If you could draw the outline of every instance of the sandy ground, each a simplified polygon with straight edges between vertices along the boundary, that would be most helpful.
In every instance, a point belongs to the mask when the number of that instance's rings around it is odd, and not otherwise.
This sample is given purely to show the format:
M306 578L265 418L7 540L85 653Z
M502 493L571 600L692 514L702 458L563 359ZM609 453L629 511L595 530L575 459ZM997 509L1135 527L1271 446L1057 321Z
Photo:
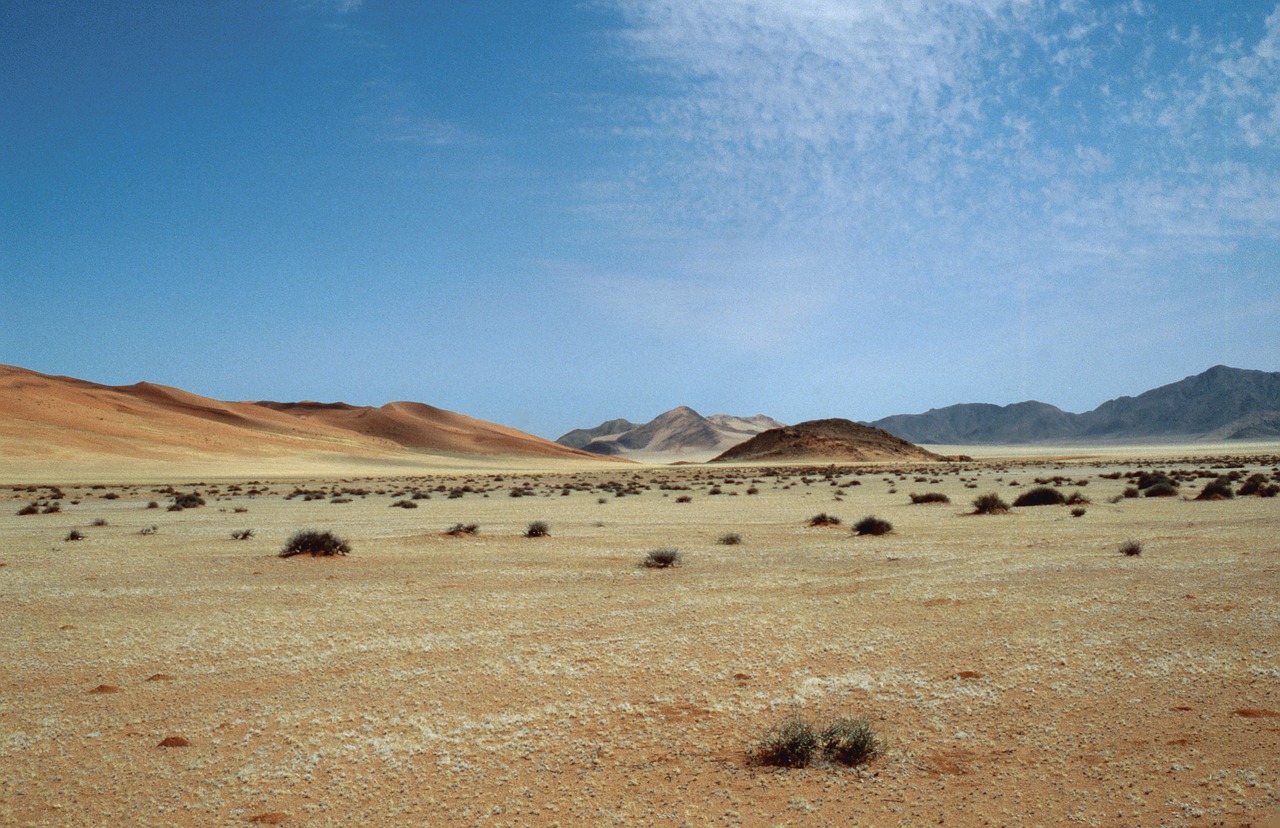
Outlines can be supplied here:
M1105 458L1085 463L992 460L914 470L770 475L759 469L644 469L248 483L166 481L206 497L206 507L169 513L162 485L63 486L59 513L16 516L27 502L50 503L51 490L0 489L0 665L0 825L959 825L1238 826L1270 824L1280 808L1280 498L1195 502L1179 498L1114 499L1130 482L1100 475L1144 468L1206 468L1220 461ZM882 756L859 768L768 769L747 759L766 728L789 717L866 716L884 744ZM1001 516L966 515L974 495L995 490L1010 501L1036 479L1060 476L1092 500L1080 518L1062 506L1020 508ZM295 529L332 529L352 543L350 557L279 559L275 554ZM892 535L855 538L847 525L870 513L893 522ZM685 565L664 571L637 566L656 547L679 547ZM952 504L911 505L908 492L946 492ZM1242 471L1273 473L1280 457L1252 456ZM809 528L805 521L820 511L842 517L843 527ZM479 535L453 539L441 531L456 523L479 523ZM532 520L548 522L550 538L521 537ZM1140 557L1117 553L1130 538L1145 544ZM740 533L740 546L717 543L724 532ZM390 507L417 492L416 509Z

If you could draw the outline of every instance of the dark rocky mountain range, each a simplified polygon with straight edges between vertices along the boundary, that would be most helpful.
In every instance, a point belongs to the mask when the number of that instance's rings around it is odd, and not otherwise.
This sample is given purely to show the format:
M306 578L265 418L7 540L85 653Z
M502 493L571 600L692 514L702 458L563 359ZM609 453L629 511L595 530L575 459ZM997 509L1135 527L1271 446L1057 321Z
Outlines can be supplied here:
M894 415L869 423L914 443L953 445L1137 440L1156 441L1183 439L1216 440L1262 440L1280 438L1280 373L1216 366L1200 374L1131 397L1124 396L1106 402L1091 411L1075 414L1041 402L1031 401L1002 406L987 404L958 404L913 415Z

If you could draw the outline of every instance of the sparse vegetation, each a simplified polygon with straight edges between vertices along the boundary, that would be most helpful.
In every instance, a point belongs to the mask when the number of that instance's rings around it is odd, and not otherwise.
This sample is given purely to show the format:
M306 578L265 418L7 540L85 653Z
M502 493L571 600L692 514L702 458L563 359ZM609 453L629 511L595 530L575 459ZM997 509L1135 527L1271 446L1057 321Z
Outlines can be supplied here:
M988 493L977 497L973 501L973 505L975 510L974 514L1000 514L1008 512L1010 507L1004 500L994 493Z
M78 541L85 538L84 534L77 530L73 529L64 538L65 541Z
M689 503L692 501L692 497L688 495L680 495L675 498L675 503Z
M539 538L549 536L549 525L544 521L534 521L528 524L524 537L531 538Z
M475 523L465 524L457 523L444 533L450 536L457 537L465 535L476 535L479 531L479 525Z
M873 535L877 536L887 534L893 530L893 526L889 521L873 516L866 516L853 526L853 532L858 535Z
M418 509L418 504L412 500L403 499L394 502L391 504L391 508Z
M950 499L946 494L938 492L929 492L922 494L911 493L909 496L913 504L930 504L937 503L941 504L950 503Z
M675 567L680 565L682 561L681 553L676 548L659 548L649 552L640 564L646 568L655 568L662 569Z
M1157 483L1145 489L1144 496L1148 498L1163 497L1174 497L1178 495L1178 490L1174 484L1161 482L1163 483Z
M238 540L246 540L252 538L254 534L254 529L243 529L241 530L236 530L231 532L231 538Z
M1084 507L1076 507L1071 510L1072 517L1081 517L1085 515L1087 511Z
M18 516L22 516L38 514L41 508L35 503L32 503L20 509L17 513Z
M818 735L809 722L797 716L792 716L769 730L755 749L753 757L758 764L772 767L799 768L808 766L812 760L818 745Z
M313 530L302 530L297 532L289 538L278 557L287 558L299 555L309 555L313 557L345 555L350 554L351 548L346 541L330 532Z
M724 533L718 539L718 543L722 545L739 545L742 541L741 535L737 533Z
M153 525L151 526L142 528L138 534L145 535L155 535L158 531L158 527Z
M819 745L824 757L829 761L848 766L858 766L874 758L880 751L879 742L869 722L864 719L841 717L824 727L818 737Z
M1143 545L1140 541L1130 540L1122 544L1119 551L1123 555L1132 557L1141 555L1143 549Z
M861 765L879 755L882 748L869 722L860 718L840 717L819 728L800 716L794 715L767 731L750 755L754 764L783 768L802 768L817 764L837 764L851 767Z
M808 519L808 526L812 527L827 526L837 526L842 523L841 519L835 516L829 515L825 513L820 513Z

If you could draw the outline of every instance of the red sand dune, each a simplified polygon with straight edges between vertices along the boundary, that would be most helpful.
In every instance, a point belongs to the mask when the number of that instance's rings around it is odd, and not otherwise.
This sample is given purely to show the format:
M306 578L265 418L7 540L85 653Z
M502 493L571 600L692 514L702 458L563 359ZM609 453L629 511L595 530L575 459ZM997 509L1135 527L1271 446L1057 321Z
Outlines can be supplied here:
M0 456L65 458L83 454L138 459L164 459L172 457L274 456L320 452L362 457L388 457L417 454L504 456L602 461L606 459L510 428L415 402L395 402L376 408L334 403L223 402L174 388L144 382L126 386L107 386L72 378L46 375L12 366L0 365Z

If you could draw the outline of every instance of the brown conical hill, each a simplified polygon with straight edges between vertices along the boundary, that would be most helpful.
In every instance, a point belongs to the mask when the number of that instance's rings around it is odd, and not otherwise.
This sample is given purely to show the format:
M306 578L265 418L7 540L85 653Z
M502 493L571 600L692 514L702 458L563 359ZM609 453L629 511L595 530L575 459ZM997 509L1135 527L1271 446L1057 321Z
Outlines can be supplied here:
M838 418L809 421L765 431L731 448L714 458L711 462L865 462L903 460L937 461L944 458L897 437L881 429Z

